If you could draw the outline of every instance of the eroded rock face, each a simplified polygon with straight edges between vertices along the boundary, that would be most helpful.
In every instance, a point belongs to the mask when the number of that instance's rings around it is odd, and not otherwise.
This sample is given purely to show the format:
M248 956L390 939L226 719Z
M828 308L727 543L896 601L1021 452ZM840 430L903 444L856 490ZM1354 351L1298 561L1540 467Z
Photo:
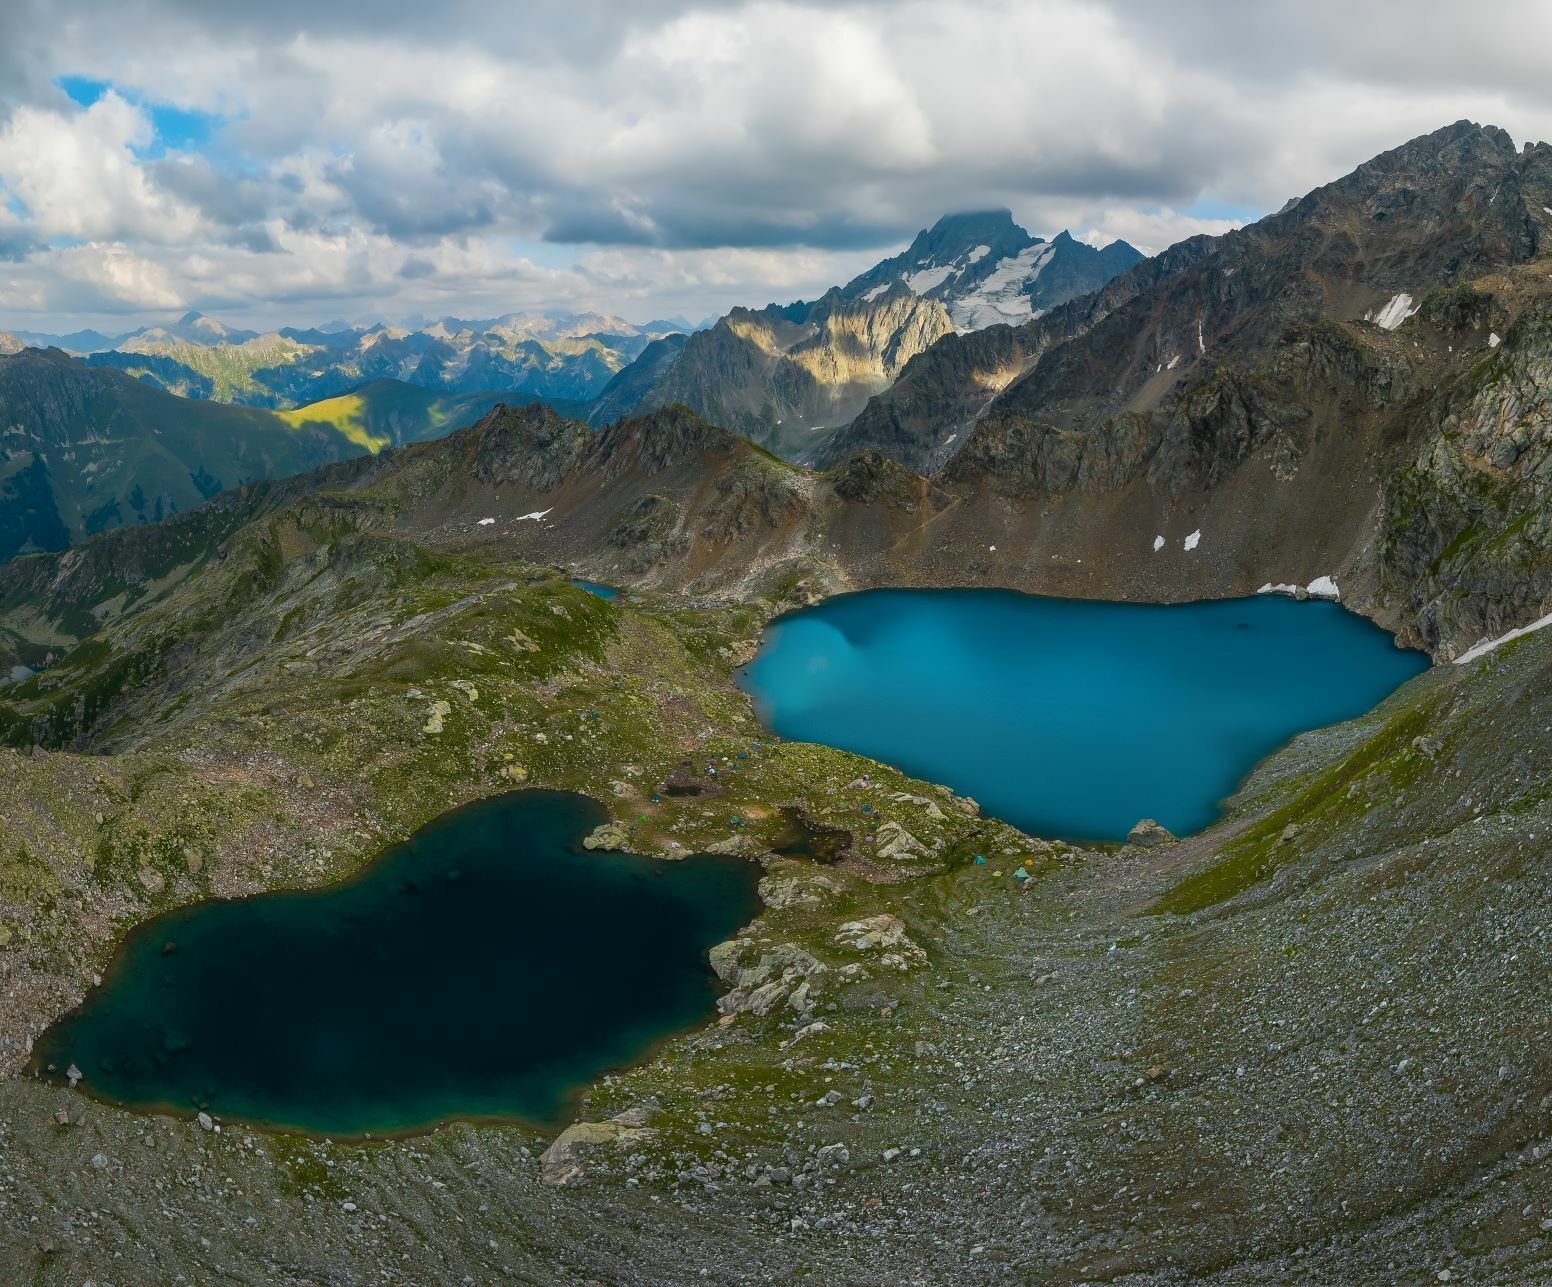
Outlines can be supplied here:
M943 305L901 289L872 299L845 299L834 289L813 303L756 310L737 308L713 326L690 337L682 351L639 402L642 409L682 403L715 422L773 448L804 446L811 428L849 421L873 394L889 386L908 361L954 329Z
M1456 653L1485 637L1491 639L1542 614L1552 587L1552 320L1552 302L1527 309L1476 370L1448 385L1430 399L1416 421L1426 431L1404 465L1387 482L1378 551L1381 578L1387 590L1402 600L1426 645L1454 640Z

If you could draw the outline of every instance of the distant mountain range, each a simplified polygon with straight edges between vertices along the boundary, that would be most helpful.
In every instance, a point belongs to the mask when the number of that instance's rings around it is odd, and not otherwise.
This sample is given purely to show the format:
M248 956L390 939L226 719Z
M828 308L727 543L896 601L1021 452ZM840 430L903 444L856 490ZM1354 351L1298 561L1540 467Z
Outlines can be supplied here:
M417 330L382 325L334 330L286 328L262 334L230 328L213 319L191 312L172 325L143 328L86 348L74 347L83 335L57 337L20 335L28 343L51 341L94 365L113 367L177 395L268 408L288 409L347 392L367 380L390 378L442 393L461 394L492 390L580 409L653 340L671 331L643 329L603 314L512 315L482 320L447 318Z
M194 311L165 325L145 326L112 337L90 329L62 335L23 331L0 341L0 353L26 345L57 348L97 366L115 368L179 397L285 410L348 393L367 380L392 379L443 394L503 393L515 401L539 400L597 425L678 402L794 460L807 457L900 375L907 362L947 334L1005 323L1019 323L1102 285L1141 257L1123 241L1098 250L1063 233L1050 242L1024 232L1006 211L950 215L918 235L907 250L813 301L736 310L695 327L681 317L637 326L605 313L510 314L490 319L445 318L416 328L338 324L261 333L234 328Z
M117 371L92 367L58 350L27 350L0 357L0 561L22 553L62 549L97 531L158 520L197 506L221 490L259 479L291 475L327 462L435 436L476 420L500 399L495 394L445 395L395 381L370 381L349 393L294 410L280 412L177 397Z

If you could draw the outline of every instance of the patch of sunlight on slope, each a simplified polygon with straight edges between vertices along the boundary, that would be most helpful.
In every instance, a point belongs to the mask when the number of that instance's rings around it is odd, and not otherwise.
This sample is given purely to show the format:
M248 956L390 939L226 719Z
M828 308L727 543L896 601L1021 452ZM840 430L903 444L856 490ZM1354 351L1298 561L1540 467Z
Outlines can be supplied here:
M275 412L278 418L293 428L301 428L308 424L323 425L333 429L353 444L374 455L391 442L387 436L372 435L367 428L365 419L366 401L360 394L347 394L313 403L293 410Z

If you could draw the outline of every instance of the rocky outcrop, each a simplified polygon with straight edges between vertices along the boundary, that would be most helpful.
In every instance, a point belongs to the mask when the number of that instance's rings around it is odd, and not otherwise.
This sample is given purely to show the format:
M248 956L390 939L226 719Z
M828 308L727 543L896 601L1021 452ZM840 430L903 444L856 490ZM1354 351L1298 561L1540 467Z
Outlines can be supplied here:
M829 970L827 966L801 947L787 942L770 946L759 940L744 938L723 943L711 949L709 957L713 970L732 989L718 1000L718 1008L725 1016L746 1012L759 1016L767 1015L782 1005L802 1015L812 1010L815 982Z
M594 446L594 438L582 424L561 417L548 407L537 403L518 408L497 407L480 422L480 431L474 438L475 448L473 470L476 477L495 486L519 484L541 492L550 492L583 463Z
M864 955L878 954L879 964L904 971L926 960L926 953L908 936L904 923L892 914L880 914L860 920L844 923L837 930L834 941L841 949Z
M616 851L625 849L629 842L629 836L624 826L617 822L612 821L596 826L583 840L583 847L588 850Z
M556 1186L572 1185L583 1179L588 1156L599 1148L623 1148L648 1143L658 1132L648 1125L650 1110L644 1107L636 1107L601 1122L576 1122L566 1128L540 1156L540 1176L544 1183Z
M1173 833L1151 818L1144 818L1135 824L1128 833L1127 844L1138 847L1150 848L1173 843L1176 839Z

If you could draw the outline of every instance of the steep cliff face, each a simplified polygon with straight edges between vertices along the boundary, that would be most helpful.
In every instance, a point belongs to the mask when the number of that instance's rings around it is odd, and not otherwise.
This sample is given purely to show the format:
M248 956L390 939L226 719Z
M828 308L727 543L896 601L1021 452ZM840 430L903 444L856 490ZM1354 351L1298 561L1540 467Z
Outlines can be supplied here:
M712 327L690 337L679 354L636 405L642 411L677 403L692 407L702 416L792 458L809 456L825 431L851 419L873 394L890 385L907 362L953 328L944 307L899 285L878 298L845 300L837 289L810 305L734 310Z
M617 373L588 407L586 419L590 425L601 426L609 424L631 413L647 395L654 384L661 380L683 351L689 336L683 333L676 333L652 341L631 364Z
M1496 636L1545 614L1552 599L1552 300L1543 300L1522 312L1497 345L1479 351L1463 372L1431 395L1414 415L1421 429L1386 483L1374 563L1378 584L1392 612L1415 626L1418 636L1431 646L1459 644Z

